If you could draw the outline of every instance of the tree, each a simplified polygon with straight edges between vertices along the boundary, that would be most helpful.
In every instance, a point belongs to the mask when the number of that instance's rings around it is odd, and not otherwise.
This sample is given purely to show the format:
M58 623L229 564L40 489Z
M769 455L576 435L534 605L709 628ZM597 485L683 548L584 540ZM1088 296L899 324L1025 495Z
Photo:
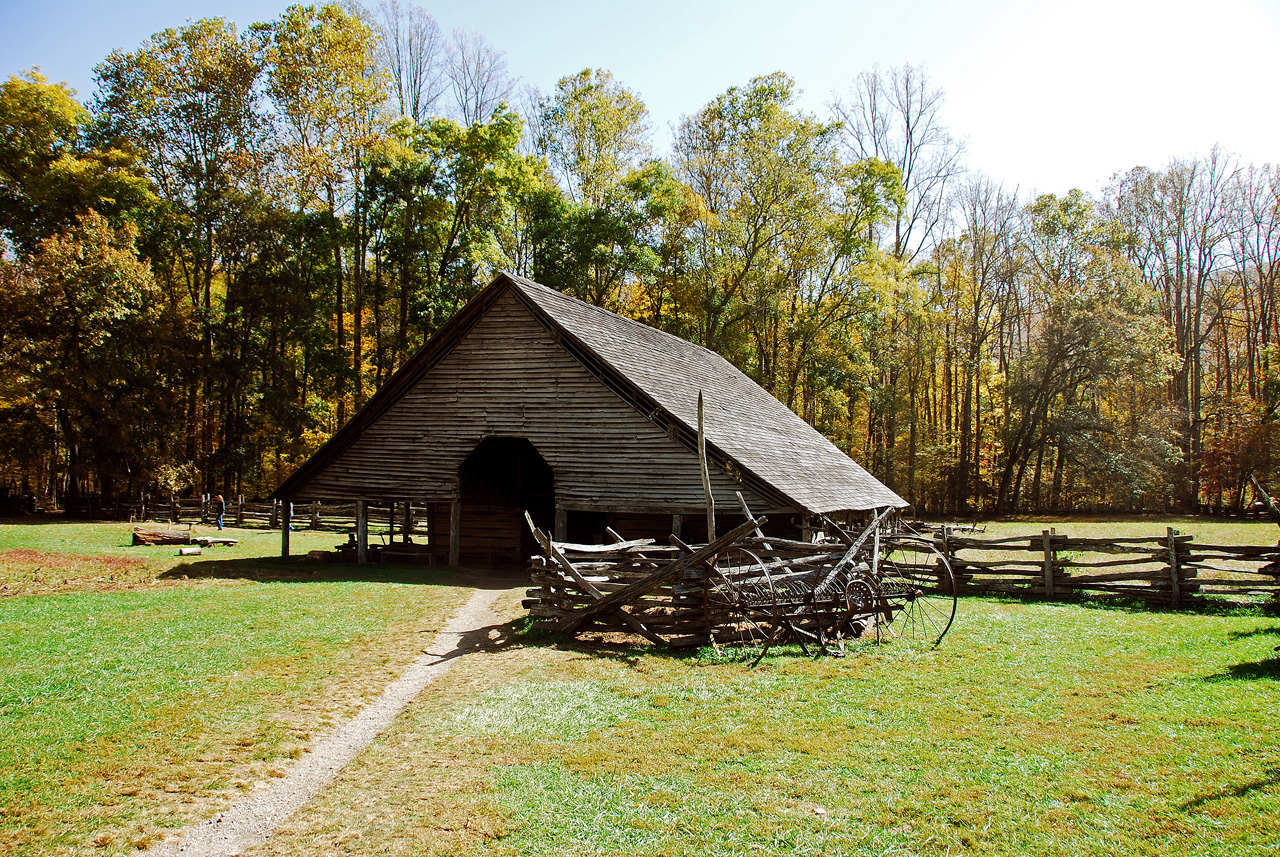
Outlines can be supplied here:
M394 259L391 273L399 283L395 353L399 358L424 336L432 333L481 288L481 281L509 262L503 237L521 200L536 187L540 174L535 163L519 154L520 120L513 112L499 110L490 122L463 127L448 119L431 119L424 127L405 123L395 126L399 141L381 151L369 180L376 197L375 221L382 225L378 252Z
M489 45L479 33L462 29L454 29L448 52L447 73L453 98L453 115L463 126L487 121L501 105L509 100L515 86L515 80L509 75L504 53Z
M666 166L649 160L647 109L636 95L603 70L588 70L560 79L554 94L535 105L538 132L535 149L545 158L567 196L565 203L544 205L539 222L534 227L539 252L534 261L535 276L548 284L596 305L618 308L627 282L646 276L656 265L657 225L678 196L675 178Z
M816 200L817 178L829 156L834 127L794 111L795 82L781 73L753 79L745 88L732 87L701 110L681 122L674 142L676 175L695 193L700 211L691 228L687 247L692 257L687 268L696 305L686 308L697 320L697 339L709 349L724 350L727 330L739 322L745 311L741 301L752 279L766 276L772 258L795 216Z
M842 124L842 142L854 160L878 159L896 166L900 173L905 196L892 221L892 233L886 237L890 253L897 259L910 264L926 251L944 226L947 212L947 190L952 181L963 173L963 145L955 141L939 116L945 93L932 88L924 68L905 65L882 72L877 68L859 75L851 89L849 102L836 98L831 106L834 115Z
M1203 388L1205 347L1222 318L1215 305L1223 271L1230 262L1231 207L1226 194L1236 172L1235 161L1216 148L1204 159L1191 161L1175 160L1161 173L1138 167L1125 175L1111 188L1112 213L1129 237L1128 256L1157 291L1164 316L1172 331L1181 363L1170 382L1170 400L1181 416L1178 445L1181 452L1180 503L1187 509L1197 509L1200 499L1200 461L1203 451L1204 427Z
M962 187L958 196L960 233L955 239L939 243L934 250L942 300L951 321L945 333L946 349L944 386L948 392L948 426L954 439L954 462L945 473L947 487L944 505L948 511L967 511L981 478L980 455L983 406L980 385L990 358L989 343L1005 322L1005 312L1015 295L1023 260L1019 250L1021 212L1015 198L990 179L979 175Z
M398 0L383 0L376 9L376 28L379 41L379 58L391 81L391 87L399 114L421 125L427 120L448 88L446 44L435 19L426 11L412 2L403 4Z
M268 36L267 58L269 65L267 90L288 129L284 152L293 169L291 173L299 205L305 209L320 204L335 231L340 227L339 216L345 206L344 191L350 194L349 228L353 234L352 271L353 308L351 361L355 408L363 404L363 318L367 251L370 239L369 208L365 184L370 150L383 136L378 111L386 96L383 77L377 66L373 35L370 26L335 4L320 6L291 6L276 23L259 29ZM345 288L341 241L334 240L334 310L337 352L341 360L347 360ZM346 384L339 388L338 422L346 421Z
M247 198L246 188L264 185L266 124L258 107L257 82L262 66L253 41L241 38L230 23L216 17L156 33L135 52L114 51L96 69L100 89L94 106L107 139L124 141L141 149L146 170L164 204L152 257L163 284L184 289L200 328L199 352L192 361L193 376L188 383L187 459L194 461L212 453L216 420L213 412L214 298L219 257L227 250L220 237L238 219L237 203Z
M650 156L648 111L636 94L616 81L611 73L602 69L587 70L561 78L553 95L541 104L540 136L537 141L538 151L546 157L572 202L598 208L603 207L624 179Z
M33 252L40 242L72 226L77 218L91 208L117 218L149 204L153 198L130 153L110 146L96 147L90 144L91 114L74 99L74 93L63 84L51 84L35 70L10 78L0 88L0 234L6 235L20 252Z
M57 440L65 463L67 504L74 508L92 472L104 496L110 497L123 482L136 489L149 468L170 452L169 438L179 413L166 386L166 343L158 309L163 303L146 264L137 258L134 242L138 234L132 226L113 227L107 219L90 210L68 231L44 240L24 263L5 262L0 291L0 355L17 383L10 391L22 410L39 420Z
M1129 385L1139 378L1163 378L1172 366L1164 327L1152 311L1155 297L1123 255L1123 234L1099 215L1095 205L1076 189L1063 198L1046 193L1028 206L1027 250L1031 276L1026 285L1032 310L1028 318L1026 345L1011 359L1007 382L1007 408L1002 429L1002 458L995 507L999 514L1014 506L1033 453L1051 439L1056 448L1053 494L1062 495L1062 475L1076 441L1096 444L1094 436L1116 432L1099 398L1110 380ZM1114 458L1104 463L1112 480L1138 469ZM1142 451L1130 449L1125 456L1131 458Z

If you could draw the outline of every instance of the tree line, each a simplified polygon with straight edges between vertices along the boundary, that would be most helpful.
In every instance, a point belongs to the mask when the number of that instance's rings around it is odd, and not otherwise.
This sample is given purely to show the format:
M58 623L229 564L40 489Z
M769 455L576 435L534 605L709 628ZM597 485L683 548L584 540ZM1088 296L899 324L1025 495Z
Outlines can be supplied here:
M550 93L519 86L501 53L474 32L444 33L422 8L390 0L377 6L298 6L242 32L217 17L163 31L96 66L97 94L86 104L33 69L0 85L0 473L7 489L70 507L148 490L266 494L326 440L460 307L504 268L718 351L924 512L955 515L1077 509L1148 510L1242 505L1249 473L1268 474L1279 397L1280 172L1220 152L1117 174L1103 192L1026 195L965 168L963 146L939 120L943 97L918 66L864 71L818 115L799 109L794 81L778 72L730 88L678 123L667 155L653 152L649 114L638 95L601 68L564 76Z

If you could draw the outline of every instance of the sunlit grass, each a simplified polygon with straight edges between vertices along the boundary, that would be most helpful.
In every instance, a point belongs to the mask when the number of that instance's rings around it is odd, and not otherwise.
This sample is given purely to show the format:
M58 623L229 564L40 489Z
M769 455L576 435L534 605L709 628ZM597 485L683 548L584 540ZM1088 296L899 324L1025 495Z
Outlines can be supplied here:
M647 648L559 650L542 645L503 653L501 663L465 662L318 800L263 848L266 855L333 853L560 855L879 855L1280 854L1280 721L1280 667L1276 619L1248 612L1220 615L1142 612L977 599L963 601L956 627L941 648L868 645L844 659L810 659L783 652L754 669L707 652L675 658Z
M251 533L236 548L207 550L205 561L179 564L171 547L127 548L128 528L117 524L0 526L0 564L8 580L23 583L0 601L0 854L112 853L144 846L166 829L197 819L254 782L275 775L312 737L352 714L416 656L469 592L443 572L403 570L386 577L378 569L284 564L277 559L279 534ZM31 586L32 574L57 584ZM318 534L315 539L332 544L334 534Z

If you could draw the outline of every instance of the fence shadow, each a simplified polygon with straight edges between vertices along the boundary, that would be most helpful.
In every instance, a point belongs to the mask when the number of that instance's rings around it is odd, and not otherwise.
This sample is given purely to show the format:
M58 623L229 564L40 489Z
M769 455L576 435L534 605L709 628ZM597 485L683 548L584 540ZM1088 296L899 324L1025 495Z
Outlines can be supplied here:
M462 634L456 647L448 652L428 652L439 657L441 661L452 660L471 653L495 653L514 648L521 648L528 645L528 641L522 638L523 619L514 619L503 623L496 623L468 631Z
M1242 797L1252 792L1272 786L1280 783L1280 768L1273 768L1264 772L1263 776L1231 788L1226 788L1199 796L1182 804L1179 808L1184 812L1196 809L1210 802L1230 797Z
M305 584L323 582L370 582L438 586L459 586L490 590L506 590L528 582L528 575L513 575L507 570L490 571L482 569L395 565L346 565L289 561L272 559L212 559L177 565L156 576L163 580L188 579L250 580L261 582Z
M1248 631L1236 631L1230 632L1229 637L1233 641L1268 635L1280 636L1280 625L1277 626L1256 628Z
M1206 676L1201 680L1210 683L1238 680L1252 681L1257 680L1265 680L1280 681L1280 656L1271 656L1255 661L1245 662L1228 667L1225 671Z

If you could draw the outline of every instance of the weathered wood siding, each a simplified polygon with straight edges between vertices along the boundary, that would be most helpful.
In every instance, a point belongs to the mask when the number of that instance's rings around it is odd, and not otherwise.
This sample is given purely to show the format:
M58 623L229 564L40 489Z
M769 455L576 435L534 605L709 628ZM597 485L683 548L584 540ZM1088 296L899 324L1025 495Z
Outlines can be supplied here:
M697 456L628 405L567 353L514 296L504 294L447 357L336 459L298 491L298 500L339 498L445 500L457 496L459 465L485 436L526 437L553 469L557 505L564 509L699 514L705 506ZM721 470L711 474L717 505L728 511L739 508L733 492L741 489L756 513L776 511Z

